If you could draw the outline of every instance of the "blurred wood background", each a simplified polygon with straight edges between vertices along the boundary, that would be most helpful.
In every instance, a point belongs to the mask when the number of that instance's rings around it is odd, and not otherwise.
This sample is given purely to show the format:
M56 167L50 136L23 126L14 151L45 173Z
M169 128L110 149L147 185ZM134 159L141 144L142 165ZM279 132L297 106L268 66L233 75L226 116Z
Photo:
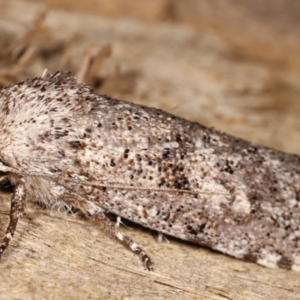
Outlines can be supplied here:
M70 70L79 80L91 84L96 92L129 101L156 107L252 141L286 151L300 154L299 128L300 96L300 3L293 0L226 0L199 1L195 0L130 0L92 1L50 0L38 1L0 0L0 87L31 77L40 76L46 68L49 73L59 70ZM145 248L151 255L156 265L154 272L144 271L140 261L89 221L56 212L48 212L28 202L26 217L20 222L16 236L0 263L0 299L208 299L300 299L300 274L292 271L266 269L257 265L240 261L194 245L170 238L170 243L157 243L157 234L133 225L122 229ZM11 194L2 192L0 204L0 227L2 234L6 226Z

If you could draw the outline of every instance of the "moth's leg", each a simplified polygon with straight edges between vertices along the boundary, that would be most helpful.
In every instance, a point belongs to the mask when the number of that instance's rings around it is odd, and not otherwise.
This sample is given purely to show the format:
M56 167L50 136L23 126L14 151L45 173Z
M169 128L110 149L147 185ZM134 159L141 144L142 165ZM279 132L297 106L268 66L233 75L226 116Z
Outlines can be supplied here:
M170 242L162 232L158 232L158 243L161 243L164 239L165 242L170 243Z
M95 216L98 221L103 224L106 230L114 237L123 244L123 245L134 253L138 255L142 261L146 269L150 271L153 271L153 265L154 265L150 258L144 250L130 238L122 234L118 227L119 227L119 224L111 221L103 212L98 212Z
M105 230L106 230L122 244L131 251L139 256L147 270L152 271L154 265L152 261L145 251L137 244L128 237L123 235L119 229L119 226L121 222L121 218L118 218L116 222L111 221L105 214L102 208L97 205L93 202L84 200L85 201L75 200L74 198L66 197L65 196L64 201L68 206L72 206L79 209L85 214L90 216L94 216L97 221L104 226Z
M2 242L0 246L0 258L7 247L10 241L13 237L15 232L18 220L23 216L24 208L25 210L26 198L26 190L24 180L23 178L20 178L18 182L16 184L14 192L12 197L11 204L10 215L10 219L8 227L7 227L5 235Z
M125 225L122 221L121 217L118 216L116 222L116 226L119 227L120 227L120 223L121 224L127 228L131 228L129 226Z

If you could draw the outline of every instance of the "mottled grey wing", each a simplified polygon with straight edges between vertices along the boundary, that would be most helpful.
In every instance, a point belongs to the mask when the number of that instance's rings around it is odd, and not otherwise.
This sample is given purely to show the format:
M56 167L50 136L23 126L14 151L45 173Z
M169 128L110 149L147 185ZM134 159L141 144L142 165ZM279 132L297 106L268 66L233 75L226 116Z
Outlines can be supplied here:
M65 175L69 189L75 190L108 211L149 228L186 240L210 247L233 256L257 262L270 267L299 268L299 223L300 217L299 200L300 156L286 154L252 144L217 131L173 116L159 110L139 106L99 96L96 106L83 122L87 125L83 137L69 142L71 150L76 152L74 163L83 171L78 173L71 165Z
M210 247L233 256L250 260L271 267L276 266L300 270L300 235L299 222L300 156L287 154L252 144L217 131L182 119L161 111L95 95L86 85L80 85L68 74L58 73L41 78L32 79L4 89L0 93L0 108L5 114L1 114L0 159L13 170L10 180L15 184L21 175L25 179L24 188L31 199L41 201L53 206L72 205L91 213L104 210L163 233ZM141 253L141 249L128 242L129 247L136 253Z

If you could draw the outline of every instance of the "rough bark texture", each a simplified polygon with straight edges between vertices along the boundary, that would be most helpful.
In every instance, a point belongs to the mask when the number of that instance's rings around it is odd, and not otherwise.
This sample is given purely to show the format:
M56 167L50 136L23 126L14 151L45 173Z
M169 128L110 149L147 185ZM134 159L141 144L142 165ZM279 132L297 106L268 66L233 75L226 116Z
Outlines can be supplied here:
M91 84L96 92L129 101L162 108L172 113L222 130L249 140L289 152L300 153L299 132L299 108L300 65L299 52L300 42L297 3L293 1L250 1L219 1L176 1L158 0L120 1L87 1L82 8L73 1L48 1L44 4L22 1L0 1L0 84L5 85L42 74L46 67L50 73L59 69L70 70L81 80ZM268 269L231 258L191 244L172 239L167 243L158 243L156 234L131 225L134 229L122 229L149 251L156 265L154 272L144 271L139 260L108 236L90 221L54 212L50 212L30 204L25 218L20 222L15 239L1 261L0 284L0 298L5 299L70 299L74 298L97 299L168 299L299 299L299 273L277 269ZM7 223L10 194L3 194L0 203L0 227L2 233Z

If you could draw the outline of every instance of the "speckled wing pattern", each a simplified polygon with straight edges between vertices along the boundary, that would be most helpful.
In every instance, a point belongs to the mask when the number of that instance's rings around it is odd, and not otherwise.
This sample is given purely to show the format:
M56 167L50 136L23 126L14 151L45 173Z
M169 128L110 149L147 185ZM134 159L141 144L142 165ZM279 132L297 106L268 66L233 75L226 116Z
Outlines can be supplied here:
M214 249L238 258L255 262L268 267L277 267L300 271L300 157L253 144L216 130L180 118L159 110L96 95L84 84L78 84L74 78L66 73L59 72L39 78L31 79L0 90L0 171L5 172L4 178L15 185L9 226L0 249L0 255L5 250L14 233L18 219L22 215L26 201L40 201L53 208L76 207L86 214L95 216L113 236L141 257L147 269L151 270L153 266L151 259L141 247L120 232L118 225L107 217L108 212L156 231Z

